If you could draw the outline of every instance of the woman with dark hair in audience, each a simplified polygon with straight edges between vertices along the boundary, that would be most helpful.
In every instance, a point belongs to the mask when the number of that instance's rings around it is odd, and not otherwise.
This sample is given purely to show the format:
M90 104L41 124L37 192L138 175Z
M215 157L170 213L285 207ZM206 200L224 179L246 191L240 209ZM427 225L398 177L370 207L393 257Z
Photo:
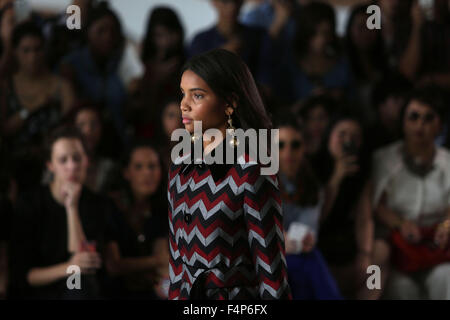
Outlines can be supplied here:
M401 138L401 129L399 126L400 113L403 105L404 105L406 96L412 87L410 82L399 74L391 74L379 80L375 85L372 92L372 106L374 117L374 121L369 132L377 133L369 136L370 150L374 150L387 145L396 141Z
M277 88L280 99L284 99L284 103L290 104L306 98L311 95L322 93L326 89L338 97L342 96L353 97L353 82L349 63L341 53L335 29L335 13L333 7L328 4L320 2L312 2L302 8L297 20L297 30L293 46L284 59L284 63L279 69L273 85Z
M133 121L135 123L136 135L139 137L151 138L155 136L158 125L157 119L159 119L161 112L158 108L163 105L167 97L176 96L179 92L179 73L185 61L184 36L184 31L180 21L176 13L172 9L165 7L157 7L151 13L148 20L147 27L142 46L142 52L141 59L145 66L145 72L140 82L137 93L132 97Z
M45 62L44 51L45 41L39 28L31 22L26 22L16 26L13 32L11 42L16 64L15 72L11 73L0 81L0 128L11 157L18 168L27 167L27 172L25 176L22 169L17 170L16 180L20 190L36 186L40 182L45 160L42 156L42 142L45 134L60 124L73 105L74 94L69 83L58 76L51 73Z
M159 132L154 140L157 141L158 148L164 165L164 171L166 172L169 170L171 161L171 151L173 147L178 141L171 141L171 136L174 130L178 129L183 127L182 120L182 114L180 108L180 100L176 97L169 97L163 105L162 110Z
M289 114L279 120L277 126L279 130L280 172L279 174L283 213L283 225L285 230L286 256L289 282L294 299L305 300L312 300L323 299L330 300L341 299L340 293L336 283L329 271L324 258L316 247L321 207L323 203L323 195L320 189L319 182L316 178L306 158L305 141L305 136L301 127L295 120L294 116Z
M345 297L354 297L360 289L366 286L367 267L371 264L373 229L369 197L367 192L368 186L369 165L367 148L361 123L358 119L350 115L343 115L332 121L321 151L312 163L316 173L324 187L324 200L320 220L320 229L318 239L318 246L328 263Z
M338 111L336 106L337 102L330 96L326 95L321 95L308 98L300 107L301 108L297 112L300 122L304 124L305 144L305 151L309 157L314 158L322 145L326 131L334 114Z
M376 0L375 4L376 4L380 7L381 15L381 33L384 46L387 56L387 63L390 68L395 69L399 68L405 51L408 43L408 37L419 30L421 28L412 28L412 19L416 20L418 25L421 19L418 1L408 0ZM417 3L414 7L412 6L413 2ZM411 29L415 29L412 33Z
M39 187L33 192L22 195L17 204L13 221L11 245L11 296L15 298L59 299L86 299L97 298L101 295L99 283L99 270L102 264L100 256L106 242L113 235L107 227L107 216L113 213L114 207L111 201L93 193L84 186L86 178L88 163L86 151L82 136L76 128L64 127L54 132L48 142L47 167L53 174L53 180L49 185ZM74 278L68 279L71 274Z
M435 139L442 127L442 121L445 117L445 106L436 88L425 87L417 89L412 92L402 110L400 118L402 125L403 139L377 151L373 158L373 205L380 224L377 233L378 237L391 245L385 244L385 251L392 256L392 267L387 284L386 297L394 299L431 299L450 300L450 153L445 149L435 145Z
M44 133L59 123L64 115L73 107L74 97L72 88L68 82L51 73L45 63L44 50L45 42L42 33L38 27L31 22L26 22L15 26L12 37L12 46L17 67L16 71L12 76L5 79L0 90L3 98L0 102L1 116L4 122L2 127L3 133L15 146L38 146L42 139Z
M74 116L74 124L83 136L86 144L88 159L89 161L86 182L86 186L94 192L101 192L103 193L109 190L113 182L111 178L113 174L116 170L114 162L110 159L101 154L101 145L103 134L103 126L100 108L95 106L94 104L87 103L79 107Z
M13 62L13 52L12 48L11 43L12 32L16 22L15 16L15 12L14 7L12 3L9 3L4 6L0 8L0 79L6 76L12 71Z
M366 113L372 111L367 109L370 105L370 101L372 86L384 76L388 70L387 60L380 29L369 29L367 26L367 20L368 18L367 9L369 5L365 4L353 7L349 18L347 22L345 43L347 54L352 66L352 70L354 74L358 89L358 96L363 105L366 109ZM369 119L373 121L373 116ZM374 114L367 114L370 116Z
M126 142L126 126L123 109L127 96L126 86L119 74L119 68L124 50L124 37L119 19L114 11L109 8L106 2L101 2L90 10L84 30L87 38L87 45L63 58L60 69L61 74L72 82L80 98L87 99L105 107L102 111L102 118L106 120L105 125L112 125L115 130L108 132L108 137L119 137L119 141ZM117 139L110 138L111 142L117 148Z
M110 279L110 295L115 298L167 299L168 287L168 265L169 259L167 213L165 173L163 169L161 159L155 148L147 142L143 141L133 144L126 154L123 163L123 173L124 183L121 189L111 194L121 212L111 218L111 225L118 235L118 240L108 243L105 262Z
M249 67L254 77L261 82L267 83L270 79L266 78L269 76L267 68L271 64L272 54L271 41L269 36L265 29L241 24L239 21L239 14L244 0L209 0L217 14L217 20L214 26L195 35L189 47L189 56L191 57L208 51L217 48L221 48L238 54L246 63Z
M435 0L433 1L428 1L428 6L421 7L419 1L415 2L411 10L412 24L408 42L400 66L400 70L410 81L418 81L421 85L432 84L438 85L447 88L450 86L450 41L449 37L450 29L450 3L446 0Z

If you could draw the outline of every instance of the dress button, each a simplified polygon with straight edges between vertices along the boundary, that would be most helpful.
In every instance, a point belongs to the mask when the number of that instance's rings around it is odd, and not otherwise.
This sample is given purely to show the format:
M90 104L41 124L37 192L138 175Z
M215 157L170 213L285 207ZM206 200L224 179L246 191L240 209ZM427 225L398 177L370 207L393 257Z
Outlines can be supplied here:
M185 214L184 218L185 222L189 224L190 223L192 219L192 215L190 214Z

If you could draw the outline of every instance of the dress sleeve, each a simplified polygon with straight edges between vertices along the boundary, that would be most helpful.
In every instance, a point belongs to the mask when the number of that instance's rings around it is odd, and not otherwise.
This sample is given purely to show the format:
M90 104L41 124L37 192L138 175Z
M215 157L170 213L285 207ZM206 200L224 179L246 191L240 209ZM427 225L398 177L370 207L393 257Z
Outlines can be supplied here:
M250 248L252 256L259 282L259 293L261 299L292 299L290 288L287 279L287 269L285 257L285 249L283 231L281 201L277 176L271 175L260 175L260 165L254 165L249 168L248 183L245 189L244 200L244 212Z
M169 249L170 253L169 258L169 276L170 280L169 291L169 300L175 300L179 299L181 287L182 273L182 263L181 258L176 241L176 227L173 223L173 203L172 198L170 192L170 184L169 182L168 191L168 212L169 234ZM170 172L169 177L170 179Z

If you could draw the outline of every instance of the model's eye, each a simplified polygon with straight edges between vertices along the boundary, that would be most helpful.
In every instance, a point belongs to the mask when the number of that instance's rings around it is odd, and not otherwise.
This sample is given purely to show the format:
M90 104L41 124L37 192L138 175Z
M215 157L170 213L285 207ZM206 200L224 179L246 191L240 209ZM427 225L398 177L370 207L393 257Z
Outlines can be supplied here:
M194 98L197 99L202 99L204 96L201 94L194 94Z

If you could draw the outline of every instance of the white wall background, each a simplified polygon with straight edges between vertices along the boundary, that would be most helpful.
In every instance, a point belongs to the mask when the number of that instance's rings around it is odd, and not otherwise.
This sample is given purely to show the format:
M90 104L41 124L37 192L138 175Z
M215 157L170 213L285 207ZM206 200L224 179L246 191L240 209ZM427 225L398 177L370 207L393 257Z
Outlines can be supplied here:
M168 6L176 11L185 29L186 37L188 42L199 30L206 28L214 23L216 16L209 0L109 0L111 7L115 9L121 20L125 33L133 40L140 41L144 35L147 19L152 9L157 6ZM72 0L28 0L29 4L33 7L58 11L65 10Z
M216 18L215 12L212 7L209 0L109 0L111 5L116 11L121 19L124 30L127 36L134 41L140 41L144 35L147 20L150 12L154 7L162 5L173 8L179 16L185 29L186 37L187 42L199 31L212 25ZM71 0L15 0L22 4L27 1L29 6L57 11L63 11L71 2ZM337 8L337 30L339 34L342 34L345 28L345 24L348 14L348 8L341 6Z

